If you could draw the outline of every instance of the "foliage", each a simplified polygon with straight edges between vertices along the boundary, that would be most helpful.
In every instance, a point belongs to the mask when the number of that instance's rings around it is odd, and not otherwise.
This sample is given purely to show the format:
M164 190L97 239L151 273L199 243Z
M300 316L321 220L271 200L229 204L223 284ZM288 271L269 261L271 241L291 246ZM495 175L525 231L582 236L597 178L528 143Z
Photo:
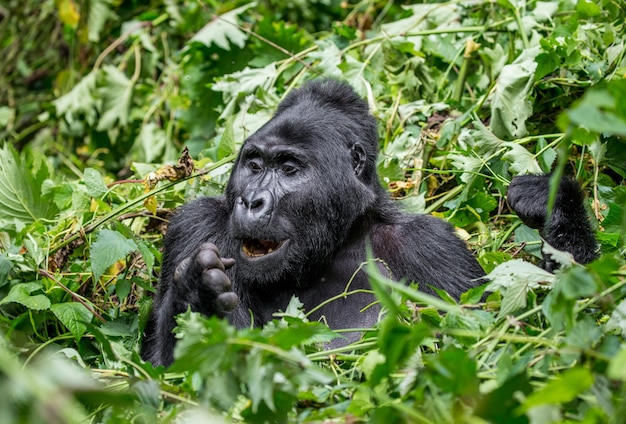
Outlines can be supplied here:
M97 0L7 1L0 8L0 139L0 358L0 422L142 422L146 421L347 422L493 423L621 422L626 411L626 64L624 3L612 0L406 2L318 0L314 2L179 0L145 2ZM137 351L161 263L160 240L170 211L190 198L221 193L234 153L243 139L269 118L281 98L304 81L323 75L348 80L369 103L380 124L380 176L392 195L412 212L432 213L455 224L493 281L468 292L457 303L442 291L437 298L418 291L411 285L390 281L369 268L373 289L388 314L356 344L325 351L322 344L337 335L320 323L309 322L297 299L266 328L235 330L224 322L188 313L180 317L178 331L186 335L177 346L176 362L168 371L140 361ZM601 247L601 258L585 267L547 246L542 253L539 236L510 213L503 196L512 175L548 171L574 174L589 194L589 210ZM564 265L554 276L530 263L547 253Z

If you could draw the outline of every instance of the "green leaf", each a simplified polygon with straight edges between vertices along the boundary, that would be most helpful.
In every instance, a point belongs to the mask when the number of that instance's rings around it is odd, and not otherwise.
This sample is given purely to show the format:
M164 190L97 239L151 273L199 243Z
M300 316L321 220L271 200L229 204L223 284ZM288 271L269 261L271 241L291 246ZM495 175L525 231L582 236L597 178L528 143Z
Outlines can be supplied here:
M441 390L460 396L472 396L478 394L479 382L477 375L477 365L475 360L469 357L468 353L464 350L459 348L450 348L441 352L437 355L431 355L427 362L428 368L433 377L434 381Z
M538 80L555 71L559 67L560 63L560 59L556 53L549 52L540 53L536 58L537 66L535 73L535 79Z
M342 54L340 49L330 40L321 40L316 43L319 47L317 51L315 51L309 55L310 59L319 61L314 65L324 76L340 78L342 74L339 66L341 63L341 58Z
M489 291L494 291L501 288L506 289L519 284L526 284L530 287L534 288L552 284L555 280L555 276L552 274L535 265L520 259L515 259L499 265L489 274L485 278L492 281L487 289Z
M134 84L130 81L124 73L113 66L109 65L103 67L104 79L101 86L97 90L98 94L102 100L101 109L101 116L97 126L97 131L105 131L113 128L116 126L123 126L127 124L129 119L133 88Z
M530 394L521 407L524 412L535 406L546 404L562 404L575 399L578 395L587 390L594 384L594 377L589 369L581 367L576 367L566 371L551 381L542 389Z
M567 298L572 300L591 296L596 294L598 288L596 282L588 271L583 266L576 266L568 269L560 275L558 282L560 292Z
M375 367L369 374L370 384L374 387L378 385L383 379L388 377L391 373L408 360L411 356L415 354L416 349L420 342L431 334L430 328L422 322L415 325L408 325L400 322L393 316L389 315L381 322L377 343L380 350L380 355L385 359L381 362L379 357L367 358L375 362Z
M93 71L86 75L76 84L72 90L53 102L58 116L64 117L66 121L71 124L80 121L83 117L88 124L94 124L97 117L97 111L101 105L101 100L95 97L97 71Z
M225 124L224 129L218 147L218 161L236 152L236 147L233 127L234 123L234 116L231 116Z
M118 232L104 229L100 231L95 242L91 244L90 251L91 264L94 281L97 281L108 268L116 262L124 258L133 251L138 250L138 247L134 240L127 239Z
M108 192L108 188L104 182L102 175L96 170L92 168L86 168L84 172L83 179L89 195L97 199L101 198L103 196Z
M116 282L115 287L115 292L121 302L125 301L131 291L131 283L129 280L125 279L120 279Z
M225 103L224 110L220 116L227 119L235 113L235 107L238 101L247 95L255 93L260 87L267 91L271 89L271 84L276 76L276 64L272 63L263 68L253 68L247 67L242 70L224 76L218 79L211 87L214 91L222 92Z
M52 201L44 201L41 186L47 175L44 165L36 177L31 174L30 168L9 143L4 143L0 150L0 211L0 223L20 225L28 225L39 219L50 219L57 213Z
M538 258L543 258L542 252L541 239L539 234L537 230L529 227L525 225L521 225L515 229L514 236L516 243L521 244L525 244L524 250L530 254Z
M148 122L144 125L142 125L137 141L141 147L144 155L143 159L147 162L152 162L162 154L166 146L168 139L166 132L154 122Z
M601 9L596 2L589 0L578 0L576 7L576 11L584 18L589 18L597 16L601 13Z
M0 106L0 127L8 127L11 122L15 119L15 111L14 109L7 106Z
M612 379L617 380L626 381L626 345L623 345L616 355L610 360L607 372L608 377Z
M93 316L91 312L81 304L77 302L68 302L62 303L53 304L50 308L54 314L68 330L70 330L77 340L82 337L86 330L85 323L91 322Z
M581 126L585 129L607 135L615 135L626 137L626 80L618 79L589 89L582 98L559 119L559 125L561 129L566 130L568 126Z
M526 307L527 301L527 294L530 288L549 286L553 283L555 279L554 275L530 263L519 259L515 259L501 264L488 274L485 278L491 281L486 290L491 291L501 290L503 294L498 318L506 316Z
M0 300L0 305L8 303L18 303L32 310L46 310L50 308L51 303L47 296L43 294L31 295L31 293L42 289L41 284L32 282L34 283L19 283L13 286L6 297Z
M626 336L626 299L623 299L613 311L609 320L606 325L608 331L619 329L619 331L622 335Z
M215 17L198 32L190 41L201 43L208 47L214 44L224 50L229 50L232 43L240 48L243 48L249 36L239 28L239 20L237 16L256 4L253 2Z
M501 303L498 319L512 314L526 307L527 303L528 284L524 282L513 285L504 292Z
M138 249L142 256L144 260L146 267L147 274L151 274L154 266L155 260L155 256L147 243L143 241L139 240L137 244L138 245Z
M521 138L527 134L526 121L532 114L532 104L530 100L530 94L533 86L535 73L537 66L535 59L539 52L539 48L533 48L523 52L513 63L505 66L499 76L492 103L491 112L491 129L494 134L501 139L510 140Z
M100 41L100 35L107 21L116 19L117 17L111 9L112 0L89 0L88 29L88 40L91 42L96 42Z
M527 423L529 420L521 419L520 413L515 410L519 403L520 393L527 394L533 391L526 373L520 373L511 377L503 384L499 387L481 398L475 412L476 415L486 419L489 423L505 423L518 424Z

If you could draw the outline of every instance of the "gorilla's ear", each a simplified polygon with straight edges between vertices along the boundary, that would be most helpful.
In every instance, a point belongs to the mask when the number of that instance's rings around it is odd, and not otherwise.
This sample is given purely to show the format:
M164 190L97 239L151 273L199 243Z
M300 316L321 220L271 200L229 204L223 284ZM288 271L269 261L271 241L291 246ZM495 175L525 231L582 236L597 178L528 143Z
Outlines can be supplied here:
M367 156L365 151L360 143L355 143L351 148L352 165L356 175L360 177L365 167Z

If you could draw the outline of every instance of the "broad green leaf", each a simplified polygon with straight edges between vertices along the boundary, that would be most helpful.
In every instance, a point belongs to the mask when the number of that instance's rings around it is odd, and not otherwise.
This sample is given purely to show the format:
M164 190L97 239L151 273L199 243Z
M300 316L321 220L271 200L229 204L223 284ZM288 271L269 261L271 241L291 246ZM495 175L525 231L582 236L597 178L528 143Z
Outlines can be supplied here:
M0 150L0 211L0 223L22 226L30 224L39 219L51 219L56 212L53 202L44 201L41 191L41 185L47 176L44 166L40 170L40 175L33 176L25 162L17 153L10 144L4 143Z
M224 50L230 50L231 43L243 49L249 36L239 28L239 21L238 16L256 4L253 2L240 7L218 16L216 16L197 33L191 40L191 42L199 42L209 47L214 44Z
M468 396L477 395L479 388L479 380L477 376L477 365L475 360L471 358L465 350L460 348L452 347L435 355L431 355L427 363L428 368L433 378L439 389L460 396Z
M82 337L86 330L85 323L90 323L93 316L91 312L81 304L77 302L67 302L65 303L61 303L53 304L50 308L54 314L68 330L70 330L77 340Z
M129 119L132 94L134 85L123 72L113 66L108 65L103 68L104 78L101 85L97 89L98 94L102 100L101 109L101 116L97 126L97 130L102 131L113 129L116 125L123 126L127 124Z
M596 348L599 340L603 336L602 329L595 320L588 316L584 315L578 318L578 320L572 329L568 331L567 335L565 339L567 344L570 346L579 348L581 350L579 351L592 350Z
M593 385L594 377L589 369L581 367L577 367L567 370L559 375L551 381L543 388L530 394L522 405L521 409L525 411L534 406L546 404L560 404L568 402L574 399L580 394L587 390Z
M542 249L544 253L544 257L549 257L556 262L561 265L562 269L568 268L576 263L571 253L558 250L553 247L547 243L544 242Z
M578 0L576 7L576 11L584 18L590 18L599 15L602 11L600 7L596 2L589 0Z
M155 255L150 249L149 245L145 242L140 240L137 244L138 245L138 249L142 256L144 260L148 274L151 274L154 266L155 260Z
M498 314L498 319L512 314L526 307L527 303L527 297L529 285L527 282L521 281L509 287L504 293L501 301L500 310Z
M565 116L562 116L559 120L559 126L565 130L568 125L575 126L581 126L586 129L602 134L609 135L615 135L626 137L626 79L618 79L589 89L582 98L574 107L565 112Z
M386 357L377 349L372 349L367 352L359 358L361 368L367 380L371 380L376 370L383 368L387 369L386 364ZM372 382L373 385L376 385L380 379L376 379L378 380Z
M31 295L32 293L43 288L40 283L19 283L12 287L7 296L0 300L0 305L8 303L18 303L32 310L46 310L50 308L51 303L48 297L43 294Z
M551 284L555 281L555 276L541 268L529 262L519 259L515 259L499 265L491 272L485 278L491 281L487 291L494 291L501 288L506 289L521 283L528 284L530 288L544 287Z
M0 127L7 127L15 118L15 110L12 108L5 106L0 106Z
M130 294L132 286L130 281L126 279L120 279L116 282L115 287L115 292L121 302L125 301L128 295Z
M558 56L555 52L544 52L539 54L536 58L537 66L535 73L535 79L539 80L555 71L560 65L560 60Z
M315 68L319 70L324 76L340 78L342 74L339 66L341 63L341 58L342 54L338 47L330 40L321 40L316 43L319 47L317 51L312 52L309 56L312 60L318 60L318 63L315 64Z
M534 76L537 65L535 58L539 52L538 47L524 51L512 64L504 66L497 82L491 109L491 129L494 134L501 139L510 140L521 138L527 134L526 121L532 114L532 104L529 100L534 81Z
M100 41L100 35L107 21L116 19L117 17L111 9L114 0L88 0L89 7L88 22L87 24L88 28L88 38L90 42L96 42Z
M537 21L540 22L549 21L555 14L559 8L559 1L551 1L547 2L541 1L537 1L535 7L532 11L532 14Z
M544 258L543 257L542 252L542 243L540 235L536 229L532 229L525 225L521 225L516 228L514 234L515 242L519 244L524 244L524 250L530 254L540 259Z
M542 173L542 169L538 163L536 157L524 147L518 144L511 142L504 142L503 145L510 149L501 158L511 163L510 168L514 174L537 174Z
M489 291L495 291L499 289L503 292L503 296L499 313L498 318L511 314L525 307L527 303L527 293L530 288L543 287L550 287L555 279L554 275L528 262L519 259L515 259L499 265L484 278L491 281L486 290Z
M219 117L227 119L234 114L236 103L246 97L246 95L255 93L258 89L262 88L266 91L272 90L271 85L276 75L276 64L272 63L263 68L251 68L247 67L240 71L229 74L220 78L211 86L212 90L224 93L223 94L225 105L224 110Z
M622 345L621 349L618 352L614 357L610 360L607 372L609 378L616 380L626 381L626 345Z
M104 182L104 180L100 172L92 168L86 168L84 172L83 179L89 195L97 199L101 198L103 196L108 192L108 188Z
M626 299L623 299L613 311L609 320L606 324L606 327L608 331L614 330L618 329L621 334L626 336Z
M225 124L223 133L222 133L218 147L218 161L236 152L236 147L233 127L234 123L234 117L229 118Z
M154 122L148 122L144 125L142 125L137 142L141 147L144 155L143 159L147 162L152 162L162 154L166 146L168 140L166 132Z
M460 178L464 183L469 184L475 177L477 173L481 170L485 163L483 158L461 154L450 154L449 157L452 161L454 168L464 171Z
M108 268L116 262L124 258L130 253L139 249L134 240L127 239L118 232L104 229L99 232L95 242L91 244L90 251L91 264L94 280L97 281Z
M590 273L583 266L578 266L574 267L571 267L560 274L558 281L560 291L566 298L574 300L580 298L589 297L593 295L597 292L598 286Z
M70 124L78 122L83 117L88 124L94 124L97 117L97 111L101 105L101 100L95 97L97 71L92 71L86 75L67 93L53 102L57 115L64 118Z

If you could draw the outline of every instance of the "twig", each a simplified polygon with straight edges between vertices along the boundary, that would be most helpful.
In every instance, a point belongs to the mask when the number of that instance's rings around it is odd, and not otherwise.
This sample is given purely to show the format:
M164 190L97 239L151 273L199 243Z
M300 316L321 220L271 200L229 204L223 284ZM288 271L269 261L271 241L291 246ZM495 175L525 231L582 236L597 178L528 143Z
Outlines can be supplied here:
M132 27L115 40L108 46L103 51L96 60L92 69L92 71L98 70L107 55L110 53L126 40L132 33L143 27L152 25L152 22L146 21L147 22L142 22Z
M72 291L66 286L58 280L50 273L46 270L42 269L38 269L38 274L42 276L51 280L65 291L72 296L73 299L81 304L86 308L103 323L106 323L106 321L98 312L93 309L93 307L86 302L78 295Z

